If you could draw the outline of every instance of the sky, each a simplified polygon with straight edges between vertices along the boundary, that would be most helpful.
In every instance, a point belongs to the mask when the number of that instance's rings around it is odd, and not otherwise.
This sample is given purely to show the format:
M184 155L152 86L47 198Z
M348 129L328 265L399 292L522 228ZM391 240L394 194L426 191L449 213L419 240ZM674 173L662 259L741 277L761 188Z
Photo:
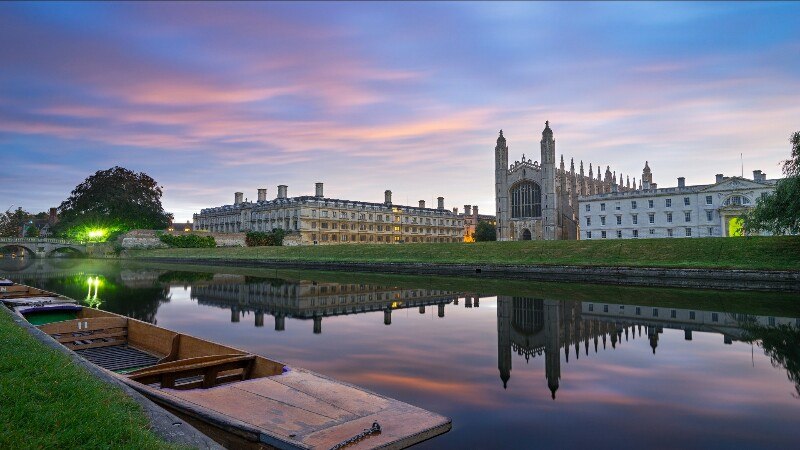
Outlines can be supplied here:
M557 155L604 168L638 179L647 160L660 187L674 186L681 175L689 185L711 183L716 173L751 176L756 168L775 179L790 151L788 136L800 126L800 3L629 3L479 3L365 2L343 3L45 3L0 3L0 210L20 206L34 213L60 204L75 186L95 172L117 165L149 174L163 186L163 205L181 223L204 207L230 204L237 190L253 201L257 188L267 188L268 198L275 198L278 184L288 184L288 195L313 195L315 182L324 182L327 197L382 202L384 189L393 190L395 204L435 203L443 195L446 208L479 205L481 213L494 211L494 146L500 128L508 141L511 162L523 157L540 160L539 142L546 119L555 133Z

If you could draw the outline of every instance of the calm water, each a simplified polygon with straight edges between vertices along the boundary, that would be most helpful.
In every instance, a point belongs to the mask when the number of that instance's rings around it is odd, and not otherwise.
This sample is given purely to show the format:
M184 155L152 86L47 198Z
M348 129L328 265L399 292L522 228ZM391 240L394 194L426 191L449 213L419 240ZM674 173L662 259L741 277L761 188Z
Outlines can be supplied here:
M796 448L800 433L800 332L800 302L796 295L645 289L508 282L445 278L418 278L349 274L161 266L85 260L4 260L0 260L0 275L62 293L95 306L256 353L325 374L451 417L454 425L450 433L422 444L417 448L630 448Z

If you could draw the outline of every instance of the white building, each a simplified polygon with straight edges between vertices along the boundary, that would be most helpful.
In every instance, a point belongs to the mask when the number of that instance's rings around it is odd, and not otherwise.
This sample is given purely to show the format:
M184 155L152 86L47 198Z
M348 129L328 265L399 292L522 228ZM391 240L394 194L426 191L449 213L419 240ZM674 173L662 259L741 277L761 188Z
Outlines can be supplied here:
M653 183L650 168L646 162L639 189L622 192L613 187L611 192L579 197L580 225L580 239L717 237L741 234L741 215L753 207L760 198L773 191L777 180L767 180L766 175L759 170L754 171L752 180L741 177L728 177L718 174L713 184L686 186L683 177L678 178L678 187L659 188Z

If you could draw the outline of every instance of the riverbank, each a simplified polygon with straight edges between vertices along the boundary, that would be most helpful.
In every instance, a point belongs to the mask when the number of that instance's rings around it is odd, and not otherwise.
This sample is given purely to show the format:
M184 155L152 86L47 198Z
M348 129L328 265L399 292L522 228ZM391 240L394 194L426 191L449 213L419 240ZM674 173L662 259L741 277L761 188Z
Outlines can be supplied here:
M256 260L310 262L362 263L484 264L497 265L538 266L615 267L766 270L800 270L800 237L790 236L772 237L673 239L551 241L526 241L504 242L379 245L366 244L348 245L273 247L233 247L193 249L161 249L128 251L131 258L150 258L220 260Z
M800 291L800 237L753 237L738 239L657 239L641 240L496 242L465 244L344 245L332 246L141 250L130 253L128 257L147 261L264 268L284 268L420 275L466 276L489 278L646 286L796 292Z
M195 430L186 430L186 426L172 416L154 406L147 415L141 406L121 388L102 380L78 364L65 353L47 347L24 328L15 322L12 315L0 305L0 371L0 428L0 448L110 448L165 449L192 448L196 446L207 448L215 445ZM154 429L178 442L186 442L191 444L177 445L164 440ZM153 423L148 415L158 417L158 423ZM176 421L181 427L173 426Z

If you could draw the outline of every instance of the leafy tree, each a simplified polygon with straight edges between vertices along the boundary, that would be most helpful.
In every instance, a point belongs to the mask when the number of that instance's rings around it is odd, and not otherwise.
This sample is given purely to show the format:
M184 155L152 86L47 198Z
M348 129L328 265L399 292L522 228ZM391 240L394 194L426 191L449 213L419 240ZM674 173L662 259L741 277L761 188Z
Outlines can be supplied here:
M169 224L173 216L164 211L161 203L162 189L153 178L144 173L138 173L116 166L110 169L97 172L75 188L68 199L61 203L59 210L60 220L56 228L58 234L81 240L106 237L114 232L123 232L133 229L165 229Z
M20 208L12 212L9 208L0 218L0 236L5 237L19 237L24 224L30 216L30 214Z
M783 171L787 178L778 181L775 191L759 200L755 208L744 216L744 227L747 232L769 231L774 234L800 233L800 131L792 134L789 140L792 146L791 158L783 163Z
M480 221L477 225L474 235L475 241L481 242L484 241L497 241L496 232L496 227L490 223L486 221Z
M25 237L39 237L40 235L40 231L35 225L31 224L27 228L25 232Z
M800 398L800 329L784 324L773 327L763 327L754 322L744 322L743 327L747 333L743 337L745 341L756 342L770 359L773 367L782 367L786 369L788 379L795 384L796 398Z

